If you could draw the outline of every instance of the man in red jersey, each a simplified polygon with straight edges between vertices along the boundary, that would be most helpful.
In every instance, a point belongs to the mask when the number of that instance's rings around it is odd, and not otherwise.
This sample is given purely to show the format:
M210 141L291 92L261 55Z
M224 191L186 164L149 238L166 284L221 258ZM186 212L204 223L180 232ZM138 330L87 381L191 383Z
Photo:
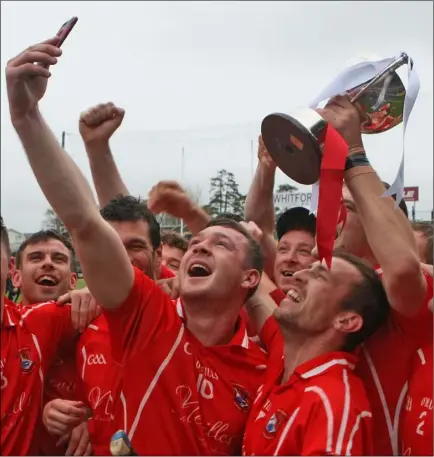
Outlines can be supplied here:
M6 229L1 219L1 361L1 445L2 455L31 455L35 453L34 432L40 413L44 382L49 368L53 362L58 344L66 340L71 341L75 334L71 322L71 308L67 306L62 307L53 302L47 302L22 310L12 303L5 302L4 291L7 274L7 262L10 252Z
M21 297L20 306L34 306L49 300L56 300L75 289L77 282L77 276L74 270L74 254L73 247L67 239L52 230L44 230L33 234L24 242L20 246L16 254L16 267L13 274L13 285L21 290ZM80 395L76 390L78 380L75 359L75 344L68 341L66 345L57 348L56 357L47 375L44 391L44 404L56 398L74 401L80 400ZM53 455L64 454L67 445L57 446L58 437L54 438L47 434L44 426L39 422L36 437L38 455ZM81 322L80 330L84 329L85 322Z
M397 208L391 197L381 197L387 189L370 165L364 150L360 129L360 116L355 106L350 103L347 97L337 96L329 102L325 109L319 111L324 118L339 131L350 147L345 174L344 198L347 209L346 224L338 226L335 247L364 259L381 275L392 311L388 320L362 347L362 355L356 370L364 381L373 414L374 426L374 455L398 455L398 421L412 367L412 358L416 350L432 341L432 319L427 304L432 295L432 288L421 271L414 234L406 214ZM400 354L391 358L390 354Z
M413 370L399 424L400 437L399 435L400 451L402 455L424 456L433 455L433 346L432 341L424 347L417 350L413 360ZM423 269L432 279L433 273L433 269L432 264L422 264ZM431 311L433 311L433 303L431 299L430 306ZM425 229L425 233L429 230Z
M318 262L309 269L299 271L294 274L292 284L278 308L262 285L247 306L270 356L264 385L258 391L245 433L243 449L244 455L372 455L372 416L363 383L354 372L358 357L351 352L387 320L389 306L381 281L370 267L358 259L347 254L333 256L331 270Z
M58 39L54 38L31 47L8 63L6 73L11 120L21 140L36 178L53 208L65 225L71 235L90 291L103 308L108 324L113 356L120 378L116 388L120 395L115 399L114 414L116 423L127 433L135 449L141 454L197 455L212 454L220 455L240 453L242 436L253 394L262 380L266 358L262 350L250 342L239 314L244 302L258 285L262 268L262 258L259 246L240 225L232 221L222 221L203 230L191 244L183 259L179 274L181 303L175 308L172 302L144 272L132 266L118 230L122 230L119 222L104 220L97 208L90 186L74 162L59 145L41 115L37 104L46 91L49 66L56 63L62 51L56 46ZM130 249L143 250L151 265L155 260L155 254L151 247L131 244ZM40 65L26 65L34 61ZM129 228L124 226L124 235Z
M108 454L111 435L117 430L112 430L113 416L112 406L114 393L112 389L113 380L111 350L106 317L102 314L84 331L79 340L77 348L77 356L76 371L81 379L80 383L85 400L92 411L92 416L87 422L91 439L93 454L98 455ZM128 254L131 264L139 269L152 278L156 278L159 272L161 276L162 270L156 268L157 251L161 244L159 225L154 216L147 208L144 202L136 197L128 196L119 196L108 203L101 211L102 216L115 226ZM56 436L66 433L75 423L70 417L58 410L59 402L46 406L44 420L47 429Z

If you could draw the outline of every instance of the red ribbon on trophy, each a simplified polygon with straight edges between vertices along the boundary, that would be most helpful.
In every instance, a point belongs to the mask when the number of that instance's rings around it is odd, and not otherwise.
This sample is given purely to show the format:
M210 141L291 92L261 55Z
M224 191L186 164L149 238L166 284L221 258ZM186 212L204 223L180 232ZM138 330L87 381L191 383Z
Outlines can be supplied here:
M320 261L325 260L329 268L331 267L331 262L337 226L341 222L345 225L346 217L346 209L342 199L342 191L346 160L348 153L348 145L338 131L328 124L325 134L323 153L320 172L319 185L319 190L316 227L317 227L317 243L318 253Z

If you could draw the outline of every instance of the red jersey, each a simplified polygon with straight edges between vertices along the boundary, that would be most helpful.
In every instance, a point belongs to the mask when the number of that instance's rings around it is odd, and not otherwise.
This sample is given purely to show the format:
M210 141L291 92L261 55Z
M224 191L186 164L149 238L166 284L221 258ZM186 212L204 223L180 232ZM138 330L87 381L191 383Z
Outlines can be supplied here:
M433 447L433 347L432 343L426 347L418 350L415 359L413 375L409 383L409 387L400 421L400 447L401 455L410 456L426 456L433 455L434 450Z
M5 303L3 321L1 331L1 445L2 455L34 455L35 447L32 441L36 425L41 413L42 396L45 377L48 370L54 359L57 347L62 339L72 339L75 332L71 326L70 306L58 306L53 302L48 302L23 310Z
M374 433L374 455L399 455L398 435L399 419L412 371L412 363L414 355L417 349L432 343L433 336L432 313L427 306L433 294L431 277L426 276L427 284L427 292L425 303L417 315L411 318L403 316L393 310L386 324L382 327L368 340L362 345L360 361L357 366L356 373L363 379L373 413Z
M173 272L163 265L161 265L160 276L159 280L160 279L169 279L175 277L175 275Z
M355 355L343 352L333 352L322 355L300 365L285 383L281 383L284 368L283 357L283 339L274 317L270 317L265 324L260 336L270 350L270 361L267 370L265 383L260 389L253 406L244 436L243 455L372 455L372 422L370 408L362 381L353 373L357 359Z
M67 344L60 345L57 350L54 360L47 373L45 382L43 399L42 410L48 402L57 398L71 400L82 400L80 393L76 391L78 378L76 369L75 354L76 341L68 341ZM38 419L34 442L34 448L38 455L51 456L63 455L67 449L67 444L57 445L59 437L50 434L43 423L42 416ZM21 312L24 313L28 309L39 304L25 306L20 303L18 306Z
M136 268L134 284L127 300L116 310L104 312L108 323L113 358L120 373L119 388L120 396L116 395L113 414L117 429L124 429L138 455L238 455L241 450L242 438L252 400L263 378L267 356L258 346L250 341L241 318L233 338L228 345L204 347L185 326L182 307L180 301L175 307L168 296L150 279Z
M100 314L87 328L80 338L77 348L77 370L81 377L85 401L92 410L92 416L87 423L94 455L110 455L110 438L117 430L112 428L113 422L112 410L113 406L111 353L107 322L104 316Z

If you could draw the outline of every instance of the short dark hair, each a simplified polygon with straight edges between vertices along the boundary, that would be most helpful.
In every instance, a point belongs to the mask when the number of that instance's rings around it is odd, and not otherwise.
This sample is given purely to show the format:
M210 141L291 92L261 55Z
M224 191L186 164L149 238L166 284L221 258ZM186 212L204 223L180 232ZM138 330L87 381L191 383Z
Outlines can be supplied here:
M426 246L424 254L426 263L433 265L433 226L431 222L415 221L411 223L413 230L417 232L422 234L426 240Z
M243 222L245 219L241 216L237 214L228 212L224 212L217 215L216 218L223 219L228 219L232 220L236 222Z
M42 242L46 242L52 239L60 241L70 252L71 256L71 270L75 272L75 252L73 246L69 240L54 230L48 229L50 230L42 230L34 233L21 244L18 249L15 256L16 262L16 268L22 268L22 255L25 249L29 246L37 244Z
M9 238L7 229L4 223L3 218L4 217L0 216L0 235L1 239L0 240L1 242L4 246L6 249L8 257L9 256L11 255L11 251Z
M161 240L162 244L174 248L181 250L184 254L187 251L188 247L188 243L186 239L184 237L177 233L172 231L163 231L161 236Z
M152 212L148 208L145 201L139 197L119 195L100 210L101 215L106 221L113 222L134 222L142 220L148 224L151 243L154 250L160 247L161 241L160 226Z
M287 233L291 231L300 231L308 233L315 237L316 231L316 217L307 208L301 207L293 207L282 213L279 217L276 224L276 232L278 240L279 240Z
M347 253L337 252L333 256L344 260L355 266L362 276L362 280L353 287L350 292L343 301L342 306L342 310L352 310L361 316L363 320L363 325L358 331L347 335L346 341L342 350L349 352L353 351L356 347L376 332L386 321L389 315L390 307L388 299L380 277L369 265L359 258Z
M246 261L248 268L252 268L258 271L260 275L262 275L263 269L263 265L264 261L261 246L240 223L232 219L216 217L209 222L205 228L210 227L220 226L230 228L242 234L247 240L249 249L246 257ZM257 286L250 290L248 294L246 299L250 298L256 291Z

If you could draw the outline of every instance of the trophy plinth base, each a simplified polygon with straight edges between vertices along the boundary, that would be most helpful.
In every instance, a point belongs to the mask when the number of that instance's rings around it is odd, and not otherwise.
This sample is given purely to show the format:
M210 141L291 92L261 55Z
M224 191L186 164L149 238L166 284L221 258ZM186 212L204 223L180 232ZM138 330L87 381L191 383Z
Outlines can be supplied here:
M319 180L322 152L321 146L323 142L325 130L327 123L317 112L308 108L295 111L290 115L278 113L271 114L264 118L261 127L261 132L265 147L279 168L289 177L300 184L310 185Z

